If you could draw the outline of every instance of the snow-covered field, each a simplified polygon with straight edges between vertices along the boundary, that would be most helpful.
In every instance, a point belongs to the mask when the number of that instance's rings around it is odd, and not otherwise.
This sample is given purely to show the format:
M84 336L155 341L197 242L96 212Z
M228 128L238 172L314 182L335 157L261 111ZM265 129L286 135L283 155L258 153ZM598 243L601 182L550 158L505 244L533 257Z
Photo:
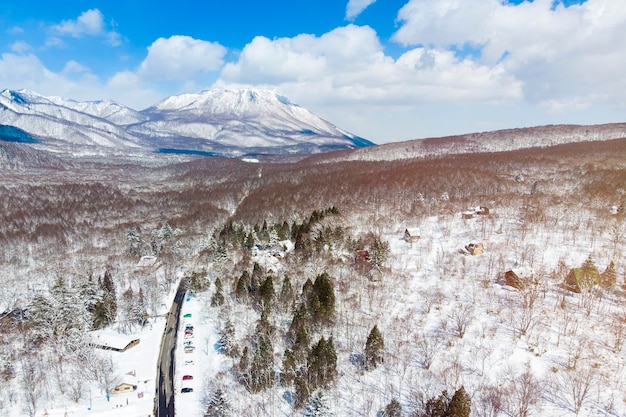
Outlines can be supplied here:
M381 280L375 282L356 273L351 263L327 263L317 259L299 267L301 277L293 282L295 288L324 269L334 277L337 300L335 325L328 331L336 341L338 378L334 386L324 392L328 407L338 416L362 416L378 414L393 397L399 400L407 416L421 408L426 400L446 390L451 393L463 385L472 398L472 416L521 415L565 416L572 415L626 415L624 360L622 341L624 328L620 289L593 289L592 293L575 294L562 289L562 266L579 267L591 253L600 271L605 269L613 249L606 236L589 236L581 229L576 239L565 233L548 233L538 227L528 231L522 227L514 210L495 210L490 215L464 220L459 213L452 216L430 216L413 225L394 224L381 227L382 236L390 245L391 252ZM180 415L202 417L206 400L213 390L220 387L227 395L234 415L292 416L302 412L291 407L292 388L276 386L254 395L234 380L228 369L235 362L216 352L217 331L228 317L237 323L237 332L242 346L259 315L231 300L223 307L209 307L211 292L187 300L183 309L193 316L195 352L186 355L180 347L177 359L177 393L183 385L195 388L192 394L177 394L177 409ZM361 354L369 331L376 323L385 338L385 362L370 372L354 366L353 357ZM522 266L534 269L537 283L522 291L502 284L503 271ZM260 250L252 259L261 265L272 259L271 273L279 277L285 274L295 275L287 254L283 260ZM420 227L421 239L409 244L402 239L405 226ZM473 256L462 249L471 242L482 243L486 252ZM274 346L276 371L280 371L284 346L278 339ZM289 325L290 316L277 314L270 320L279 327ZM181 376L194 372L194 380L186 385ZM179 366L190 357L195 365Z
M333 339L337 355L337 379L323 390L327 405L337 416L375 416L393 399L398 399L406 416L415 417L426 401L446 390L451 393L463 386L472 399L472 416L626 416L624 341L626 337L624 238L626 230L623 216L585 207L558 205L544 208L539 219L528 218L523 208L491 206L490 215L463 219L461 206L456 213L424 214L409 221L359 212L327 217L325 225L342 226L344 236L305 256L288 241L285 253L259 249L231 248L219 267L194 259L197 271L207 267L211 290L185 296L176 350L175 387L177 416L202 417L211 393L221 388L230 402L233 416L301 416L303 409L293 409L294 385L276 385L253 394L236 379L238 360L219 354L216 344L227 319L233 322L239 347L249 346L261 314L248 303L235 300L233 293L234 279L256 262L266 275L273 275L276 295L285 276L289 276L297 297L306 281L326 271L333 281L336 298L334 322L329 326L317 326L309 336L312 345L322 336ZM106 398L100 386L85 379L83 396L75 403L66 395L55 396L58 381L50 374L35 416L151 416L154 404L156 365L165 319L157 316L133 336L141 342L123 353L98 351L98 355L108 359L119 382L132 377L138 390ZM616 284L605 289L597 285L578 294L564 290L562 283L571 268L580 267L590 255L600 273L613 261L617 272ZM378 274L372 277L359 271L350 244L371 232L389 244L390 251ZM275 373L280 374L286 346L284 335L293 317L293 308L274 309L267 318L277 330L273 343ZM376 324L385 341L384 362L369 372L358 365L369 332ZM502 284L503 272L522 267L534 270L534 279L523 291ZM23 379L19 374L5 385L13 387L13 394L0 393L0 401L12 396L23 403L26 390L19 385ZM177 284L173 281L169 292L158 297L159 316L169 311ZM221 278L225 299L223 306L211 306L216 277ZM25 415L23 405L5 405L1 412L9 417ZM421 237L410 244L403 239L405 228L419 229ZM469 243L481 244L485 252L473 256L466 251ZM118 279L127 285L143 282L128 275ZM193 335L185 335L186 325L193 326ZM195 348L185 353L186 342Z

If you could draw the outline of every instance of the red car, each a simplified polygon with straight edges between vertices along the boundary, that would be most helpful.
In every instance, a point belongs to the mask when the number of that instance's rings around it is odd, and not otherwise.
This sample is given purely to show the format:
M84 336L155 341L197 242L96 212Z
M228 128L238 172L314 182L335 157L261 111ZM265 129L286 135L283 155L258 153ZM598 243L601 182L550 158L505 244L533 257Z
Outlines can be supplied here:
M184 375L182 378L182 380L192 380L193 378L193 376L189 375Z

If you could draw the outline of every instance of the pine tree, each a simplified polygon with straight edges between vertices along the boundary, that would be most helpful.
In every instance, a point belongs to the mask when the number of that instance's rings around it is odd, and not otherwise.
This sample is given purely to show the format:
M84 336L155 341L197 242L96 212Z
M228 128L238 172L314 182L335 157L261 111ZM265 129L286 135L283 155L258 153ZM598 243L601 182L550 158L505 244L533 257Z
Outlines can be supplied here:
M445 389L440 396L436 398L431 398L426 402L424 417L448 417L448 408L450 401L450 397Z
M117 302L115 286L110 272L106 270L103 279L99 280L101 288L102 294L101 300L96 304L94 311L93 325L94 329L100 329L112 323L115 319L117 315Z
M226 417L230 416L232 410L228 399L222 390L218 388L214 392L209 401L204 417Z
M333 413L328 405L326 400L322 393L318 391L312 397L305 410L304 416L309 417L332 417L336 414Z
M248 293L250 285L250 277L248 272L244 270L241 275L236 285L235 291L235 295L236 299L240 302L245 302L248 298Z
M135 309L133 316L134 320L143 327L148 320L148 314L147 309L145 303L145 299L142 287L140 287L138 295L136 298Z
M249 293L252 295L256 295L260 287L263 274L263 272L261 267L256 261L253 265L253 270L250 279Z
M250 376L249 372L250 368L250 357L249 350L248 346L244 346L239 362L236 367L234 371L238 372L239 378L239 382L247 388L250 389Z
M269 313L275 295L274 290L273 280L271 275L268 275L264 282L260 287L258 292L258 296L261 309Z
M239 348L236 342L235 337L235 329L231 321L227 320L223 329L219 333L220 338L217 343L219 352L229 357L234 357L238 356L239 352Z
M471 399L462 385L454 394L449 404L447 413L447 417L469 417L471 410Z
M398 400L394 398L387 405L384 410L382 414L382 417L402 417L402 408Z
M368 336L365 346L365 364L367 369L372 369L376 368L378 364L382 363L384 360L383 356L384 346L384 342L383 337L375 324Z
M223 305L224 302L223 287L222 283L219 277L216 277L215 284L215 292L212 297L211 300L211 305L214 306L219 306Z
M328 341L322 336L316 345L315 344L309 353L307 361L307 370L309 386L313 389L326 386L336 379L337 373L336 368L337 358L332 337Z
M294 291L289 276L284 276L283 280L279 299L283 309L287 309L293 304L294 298Z
M314 321L318 323L323 323L331 321L333 319L335 310L335 300L334 287L329 275L324 272L316 277L309 300L309 310Z
M301 328L306 332L309 327L310 320L310 316L307 309L305 304L300 304L294 312L290 326L287 333L287 338L292 341L292 344L296 342L297 335Z
M304 407L310 400L311 393L306 375L302 372L297 372L295 377L294 384L294 407L297 409Z
M273 347L270 338L264 335L258 335L255 337L256 341L256 347L250 368L250 377L249 386L252 392L258 392L270 387L273 383L274 379L273 366Z

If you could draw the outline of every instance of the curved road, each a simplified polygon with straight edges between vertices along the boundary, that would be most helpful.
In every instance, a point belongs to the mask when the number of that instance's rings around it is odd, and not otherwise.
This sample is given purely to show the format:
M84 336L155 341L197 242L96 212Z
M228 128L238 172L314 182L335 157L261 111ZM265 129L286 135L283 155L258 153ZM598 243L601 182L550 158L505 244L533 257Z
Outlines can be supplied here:
M174 402L174 356L175 352L179 317L186 289L187 280L183 278L180 283L171 308L168 314L161 344L160 354L157 369L157 380L154 415L156 417L174 417L175 413Z

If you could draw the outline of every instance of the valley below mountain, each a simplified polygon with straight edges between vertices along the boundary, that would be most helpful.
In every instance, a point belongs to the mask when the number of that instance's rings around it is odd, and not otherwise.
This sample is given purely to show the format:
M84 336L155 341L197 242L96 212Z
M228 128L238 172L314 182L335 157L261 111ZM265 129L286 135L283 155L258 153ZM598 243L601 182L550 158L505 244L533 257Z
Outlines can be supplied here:
M454 416L625 415L626 406L624 362L626 275L626 137L623 124L596 126L551 126L370 146L312 118L306 128L292 124L299 107L274 117L271 126L281 126L286 136L333 138L319 143L312 139L280 140L281 152L266 152L267 141L205 145L208 135L221 143L220 133L211 129L207 114L197 114L198 100L220 101L204 93L165 100L144 112L62 103L63 114L89 119L90 131L39 121L60 103L18 93L24 103L5 91L0 114L18 114L26 121L2 132L14 140L0 142L0 339L0 409L4 415L87 415L116 416L143 415L152 413L158 332L180 279L189 284L186 325L193 325L193 339L183 339L185 328L179 328L175 377L177 414L188 416L221 415L244 416L328 415L345 416L435 416L435 404ZM123 353L93 347L94 330L142 340ZM184 153L157 153L153 150L200 142L187 150L229 154L230 158ZM131 371L139 382L130 393L114 393ZM263 96L240 95L242 113ZM231 124L234 130L262 131L252 118L250 126ZM98 144L90 132L106 132L107 141ZM44 130L61 138L58 143L42 139ZM336 146L360 148L316 153ZM221 109L210 108L215 121ZM37 136L28 123L39 125ZM205 136L189 142L198 131ZM310 146L316 154L301 153Z

